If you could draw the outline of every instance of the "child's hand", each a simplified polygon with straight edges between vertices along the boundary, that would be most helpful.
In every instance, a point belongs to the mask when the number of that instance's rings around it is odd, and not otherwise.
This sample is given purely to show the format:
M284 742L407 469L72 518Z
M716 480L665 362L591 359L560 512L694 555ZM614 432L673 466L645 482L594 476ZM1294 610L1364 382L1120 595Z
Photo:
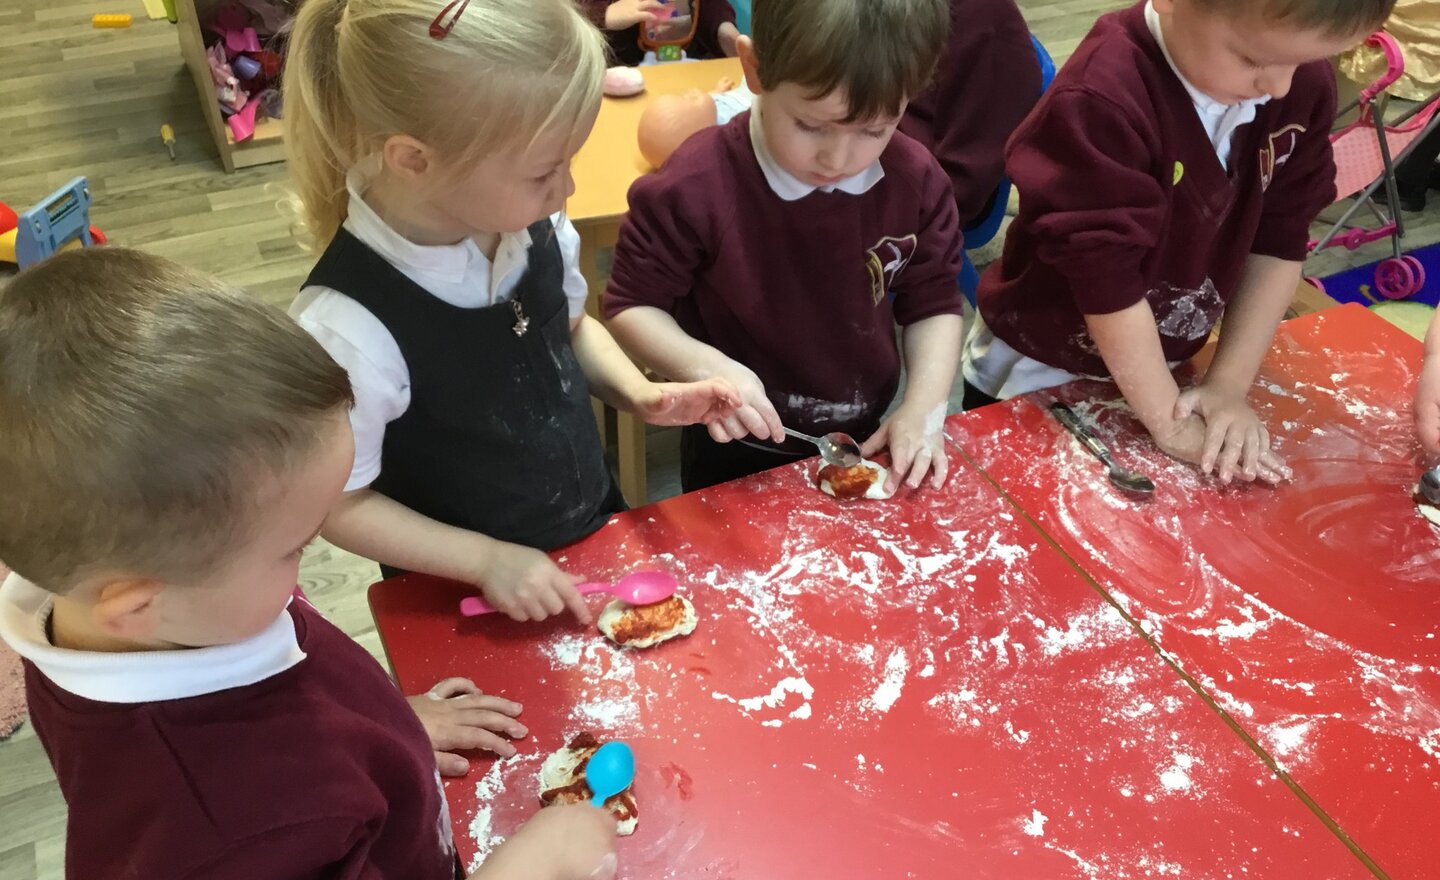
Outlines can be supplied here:
M515 544L496 541L493 548L484 560L474 580L489 603L512 619L519 621L538 621L561 613L568 607L582 624L590 624L591 615L583 597L575 588L579 578L561 571L549 557L541 551Z
M925 413L918 412L902 403L871 437L862 444L861 455L868 459L886 447L890 451L891 465L885 488L886 493L893 493L902 481L913 489L918 488L927 473L933 471L931 486L937 489L942 486L948 472L948 458L944 443L943 427L944 407Z
M1430 355L1425 358L1420 377L1415 400L1415 415L1419 438L1426 451L1432 455L1440 456L1440 355Z
M610 31L623 30L642 23L654 23L668 16L662 14L665 9L665 4L659 0L617 0L607 7L605 14L605 29Z
M686 425L700 423L709 425L733 415L742 403L739 394L729 382L723 379L710 379L689 383L652 383L648 391L650 398L637 401L637 412L648 423L659 425Z
M618 866L614 849L616 822L608 811L586 804L544 807L523 825L470 876L470 880L523 877L533 880L612 880Z
M492 695L484 695L472 681L464 678L448 678L434 685L428 692L406 698L430 737L440 774L447 776L463 776L469 769L469 761L453 750L486 749L505 758L516 754L516 748L504 737L523 738L528 734L528 729L515 718L523 711L520 704Z
M1258 478L1274 485L1290 477L1292 472L1271 449L1268 431L1246 401L1246 389L1233 389L1202 385L1182 391L1177 399L1174 415L1177 420L1184 420L1193 414L1198 414L1205 423L1205 439L1198 463L1203 473L1214 473L1226 485L1238 476L1248 482Z
M750 436L779 443L783 441L785 436L782 424L777 412L765 392L763 384L754 372L736 361L728 360L721 369L715 371L717 376L727 381L738 392L740 404L730 415L708 424L711 437L721 443Z

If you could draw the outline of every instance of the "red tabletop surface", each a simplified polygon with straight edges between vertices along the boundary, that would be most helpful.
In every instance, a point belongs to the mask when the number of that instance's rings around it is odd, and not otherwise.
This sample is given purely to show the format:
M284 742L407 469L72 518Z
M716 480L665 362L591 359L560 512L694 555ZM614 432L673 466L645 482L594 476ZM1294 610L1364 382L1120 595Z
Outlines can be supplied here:
M496 615L463 620L454 611L466 588L417 575L381 582L369 593L386 650L406 692L418 692L451 674L523 702L531 736L511 760L475 759L469 776L446 783L458 845L469 867L538 809L536 776L543 757L581 729L630 742L638 758L639 830L620 844L622 878L891 878L1370 877L1369 872L1109 604L973 470L962 465L944 488L884 502L838 503L813 489L804 463L620 515L592 537L559 555L566 569L605 579L640 566L676 571L701 620L693 636L646 651L621 651L568 619L520 625Z
M963 448L1233 717L1390 877L1440 877L1435 834L1440 804L1440 532L1419 516L1410 496L1423 465L1412 421L1411 400L1422 346L1363 308L1353 305L1285 323L1250 398L1296 473L1283 487L1222 486L1165 457L1148 440L1111 385L1080 383L977 410L957 424ZM1153 501L1134 503L1110 488L1101 467L1046 411L1056 397L1072 402L1124 465L1149 473L1158 485Z

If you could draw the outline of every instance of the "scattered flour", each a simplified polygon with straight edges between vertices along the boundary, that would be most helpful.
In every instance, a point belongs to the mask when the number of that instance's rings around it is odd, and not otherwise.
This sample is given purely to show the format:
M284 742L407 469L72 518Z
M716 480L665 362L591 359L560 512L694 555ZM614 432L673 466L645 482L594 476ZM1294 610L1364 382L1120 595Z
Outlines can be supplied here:
M1022 820L1022 829L1026 835L1038 838L1044 836L1044 826L1049 817L1037 810L1033 810L1030 818Z
M909 661L903 648L896 647L887 660L881 682L870 699L870 706L881 712L887 712L900 697L909 667Z

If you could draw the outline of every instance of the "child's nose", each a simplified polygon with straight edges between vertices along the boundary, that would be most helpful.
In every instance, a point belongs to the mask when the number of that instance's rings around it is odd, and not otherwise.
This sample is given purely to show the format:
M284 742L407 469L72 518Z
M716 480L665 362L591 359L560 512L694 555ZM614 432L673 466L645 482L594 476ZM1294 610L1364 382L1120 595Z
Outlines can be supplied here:
M1257 85L1264 94L1276 99L1283 98L1290 90L1295 68L1281 68L1279 69L1268 69L1262 73Z

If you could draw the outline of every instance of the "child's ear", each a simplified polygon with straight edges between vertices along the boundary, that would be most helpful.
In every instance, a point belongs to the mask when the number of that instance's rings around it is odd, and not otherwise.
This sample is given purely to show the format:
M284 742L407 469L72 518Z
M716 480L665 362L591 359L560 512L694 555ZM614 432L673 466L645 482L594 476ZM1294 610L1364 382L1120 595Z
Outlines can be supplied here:
M387 169L403 179L416 180L426 175L433 167L434 163L430 148L422 142L407 135L394 135L387 139L382 148L383 161Z
M107 635L130 640L144 640L152 637L159 621L158 598L165 588L164 582L152 579L133 578L112 580L102 586L91 610L93 622Z
M748 36L743 35L738 38L737 45L737 53L742 69L747 87L752 93L759 94L763 91L758 70L758 60L755 50L753 40Z

